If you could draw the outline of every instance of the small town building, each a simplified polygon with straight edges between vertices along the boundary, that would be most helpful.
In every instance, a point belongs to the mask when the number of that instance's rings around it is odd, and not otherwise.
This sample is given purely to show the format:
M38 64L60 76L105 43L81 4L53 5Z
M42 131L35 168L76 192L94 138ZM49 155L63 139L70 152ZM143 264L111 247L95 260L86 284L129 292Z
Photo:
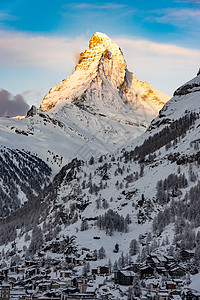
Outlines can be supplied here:
M134 275L135 273L133 271L119 270L116 272L115 273L115 277L114 279L116 284L125 285L131 285L133 282Z

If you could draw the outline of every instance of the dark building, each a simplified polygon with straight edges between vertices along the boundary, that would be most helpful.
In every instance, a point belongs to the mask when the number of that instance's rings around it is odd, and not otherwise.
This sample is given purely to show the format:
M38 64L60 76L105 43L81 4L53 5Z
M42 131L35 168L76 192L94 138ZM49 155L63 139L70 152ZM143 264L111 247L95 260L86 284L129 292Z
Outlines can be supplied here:
M5 282L4 280L2 284L1 295L1 300L9 300L10 298L10 285L6 279Z
M132 285L134 276L134 272L133 271L129 271L117 270L119 271L115 272L115 282L116 284L125 285Z

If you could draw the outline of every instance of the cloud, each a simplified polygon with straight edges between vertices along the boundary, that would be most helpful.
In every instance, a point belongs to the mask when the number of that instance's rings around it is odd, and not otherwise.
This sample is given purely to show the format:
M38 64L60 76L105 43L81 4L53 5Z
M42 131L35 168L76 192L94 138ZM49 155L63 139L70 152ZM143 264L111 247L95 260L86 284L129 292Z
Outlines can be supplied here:
M69 7L73 9L92 9L90 10L94 9L96 10L103 9L122 9L126 7L127 7L127 5L119 4L108 3L102 4L98 4L82 3L77 3L79 4L73 3L75 4L70 4L65 7Z
M133 38L121 38L119 37L113 40L119 45L123 52L128 65L129 70L131 71L142 81L146 80L154 86L164 92L170 95L181 85L195 76L199 68L200 54L200 50L193 49L182 47L176 45L164 43L158 43L147 40L140 39L132 37Z
M84 38L80 37L73 38L57 37L52 37L40 35L36 35L26 34L18 32L14 32L5 30L0 30L0 62L1 66L11 67L18 66L30 66L50 68L54 67L57 70L63 70L64 67L73 67L74 63L73 58L72 60L74 49L81 51L87 47L88 43Z
M24 97L20 94L14 96L6 90L2 89L0 91L0 116L8 116L13 117L19 115L25 115L29 108L29 106L24 99Z
M172 9L167 9L151 11L150 12L151 15L146 18L147 20L154 21L165 24L171 24L177 26L181 26L187 27L192 24L195 24L200 23L200 10L196 9L189 8L181 9L174 8Z
M18 18L5 12L0 12L0 21L16 20Z
M35 89L22 95L30 104L35 103L40 103L41 99L49 88L59 83L59 81L69 76L74 69L80 51L84 51L88 46L88 40L84 36L71 38L65 37L54 37L48 36L23 34L9 31L0 31L0 64L5 70L9 69L13 72L15 69L15 74L21 74L21 80L16 82L19 86L22 81L20 88L22 90L28 86L28 89ZM128 68L142 81L147 81L160 90L168 94L172 94L177 87L187 81L194 76L200 66L197 64L200 60L200 50L197 50L165 43L158 43L136 37L125 37L116 36L113 39L120 47L128 64ZM22 70L24 66L29 73L23 78L24 74ZM33 73L37 78L32 77L28 78L34 69ZM37 94L40 87L45 88Z

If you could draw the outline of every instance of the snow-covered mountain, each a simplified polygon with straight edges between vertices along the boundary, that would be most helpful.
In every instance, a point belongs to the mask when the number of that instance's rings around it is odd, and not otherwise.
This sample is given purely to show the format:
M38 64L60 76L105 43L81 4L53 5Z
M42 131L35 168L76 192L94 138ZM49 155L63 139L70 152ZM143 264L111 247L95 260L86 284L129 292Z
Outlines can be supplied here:
M18 151L26 157L26 163L31 165L31 154L36 157L44 162L45 168L41 169L39 165L34 167L41 171L49 167L54 175L67 163L75 157L86 160L93 156L97 157L103 153L112 152L129 141L142 134L147 128L152 119L156 116L169 97L158 91L146 82L138 81L136 77L128 71L121 49L110 39L105 34L97 33L90 39L89 49L80 54L80 58L73 74L51 90L44 98L40 108L32 107L25 117L7 118L0 118L0 148L4 150L0 152L0 156L7 170L11 168L9 159L5 160L5 152L9 158L10 152L18 158ZM21 205L31 195L37 193L35 189L22 189L17 178L22 176L22 170L19 175L18 161L14 160L14 168L12 173L6 177L0 174L1 185L0 192L4 199L10 199L6 212L13 211L11 196L13 192L12 187L15 186L15 197L18 204L15 208ZM2 188L8 181L12 181L12 185ZM28 172L24 177L25 186L30 184L26 179ZM32 180L37 181L38 177L34 176ZM13 172L17 174L16 178L12 176ZM46 176L45 172L42 176Z
M111 154L109 153L96 158L92 157L86 162L75 159L61 169L52 182L43 192L43 196L35 197L33 202L29 201L24 206L11 220L1 224L1 239L2 243L15 240L18 253L22 253L24 244L27 257L32 256L33 252L43 249L43 257L52 256L60 260L64 259L61 247L64 236L73 237L73 247L70 243L70 249L66 248L67 253L85 259L103 246L107 257L103 261L104 265L110 257L112 263L119 258L122 253L128 253L130 240L140 238L140 255L156 249L160 252L169 254L169 249L176 251L181 247L198 252L199 248L196 235L200 225L199 201L200 191L198 179L199 175L200 153L199 149L200 133L200 109L199 98L200 74L180 88L174 93L174 97L166 104L160 112L159 116L152 121L148 131L124 147ZM36 238L35 231L40 231L40 244ZM33 237L29 240L25 240L25 232ZM112 252L117 243L119 247L119 251ZM145 238L151 234L155 237L146 241ZM9 237L9 230L13 233L12 238ZM57 243L57 254L53 251ZM94 268L100 262L99 261L93 263ZM9 251L10 243L4 250ZM192 86L195 81L195 87L194 91ZM19 230L15 231L16 223ZM164 246L166 239L168 246ZM35 248L36 240L38 249ZM33 221L35 225L32 229ZM141 243L141 233L143 238ZM136 259L135 255L132 259Z
M138 136L146 130L149 124L170 97L162 93L154 88L146 82L138 81L136 77L127 70L126 64L120 48L110 39L105 34L99 33L95 33L91 39L89 45L89 49L80 54L80 58L73 74L58 85L50 90L44 98L40 108L32 107L25 118L0 118L0 144L13 149L17 148L21 150L23 149L35 153L49 165L53 170L54 175L62 166L75 157L85 159L89 158L92 154L96 156L106 152L111 152Z

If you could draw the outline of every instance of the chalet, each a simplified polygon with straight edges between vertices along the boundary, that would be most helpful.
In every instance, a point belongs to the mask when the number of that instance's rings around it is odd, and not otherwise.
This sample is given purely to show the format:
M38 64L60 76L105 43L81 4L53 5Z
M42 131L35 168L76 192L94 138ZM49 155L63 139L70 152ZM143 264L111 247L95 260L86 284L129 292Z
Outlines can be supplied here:
M169 264L176 262L175 261L174 257L169 255L163 255L163 256L166 260L168 265Z
M194 251L192 250L182 250L180 254L181 254L181 257L183 261L185 261L189 260L194 257Z
M108 274L109 274L109 267L105 266L98 266L97 269L97 274L101 275Z
M146 279L152 277L154 273L154 269L150 266L143 266L142 268L141 266L140 272L140 276L142 279Z
M59 281L52 281L50 287L50 289L55 289L55 290L60 288L60 286ZM65 286L66 288L66 285Z
M63 278L70 278L72 274L72 271L70 270L64 270L60 271L60 277Z
M92 254L87 253L85 259L85 260L90 261L96 261L97 259L97 257Z
M84 260L76 257L71 256L67 256L66 258L66 262L69 264L76 266L83 265L84 264Z
M131 271L133 271L133 265L129 265L125 267L124 270Z
M95 274L96 276L97 272L97 268L91 270L93 276Z
M82 259L76 258L74 261L75 266L79 266L84 265L85 262L84 259Z
M173 281L167 281L166 284L166 288L167 290L171 290L176 289L176 283Z
M156 270L158 274L165 275L167 274L167 271L165 267L157 267Z
M183 280L178 278L176 278L172 280L176 283L177 287L179 287L183 286Z
M30 267L26 269L26 276L29 277L30 277L34 275L39 274L39 269L35 267Z
M125 285L131 285L133 281L134 275L135 273L132 271L117 270L119 271L115 272L115 276L114 280L116 284Z
M151 292L154 291L159 291L160 289L159 282L153 281L149 283L148 288Z
M19 267L17 271L19 272L17 273L25 273L25 267Z
M186 275L185 269L179 266L175 267L169 270L169 275L173 278L178 278L182 277Z
M159 255L153 254L148 256L146 261L148 265L152 266L153 268L158 267L165 267L167 263L167 259L164 257Z
M153 255L149 256L148 256L146 260L146 263L152 267L152 268L159 267L160 267L160 263L159 259L155 256L151 256Z
M87 281L88 281L87 278L75 278L75 281L74 282L77 289L78 289L80 293L85 293L85 290L86 292L88 286Z
M28 267L35 265L36 265L36 262L31 260L25 260L25 266Z
M186 294L186 300L200 300L200 292L199 291L195 291L189 290Z
M39 291L48 291L46 290L50 289L51 285L51 282L49 281L42 281L38 283L38 287Z
M16 266L12 266L9 268L9 272L14 273L12 272L17 272L18 271L18 267Z

